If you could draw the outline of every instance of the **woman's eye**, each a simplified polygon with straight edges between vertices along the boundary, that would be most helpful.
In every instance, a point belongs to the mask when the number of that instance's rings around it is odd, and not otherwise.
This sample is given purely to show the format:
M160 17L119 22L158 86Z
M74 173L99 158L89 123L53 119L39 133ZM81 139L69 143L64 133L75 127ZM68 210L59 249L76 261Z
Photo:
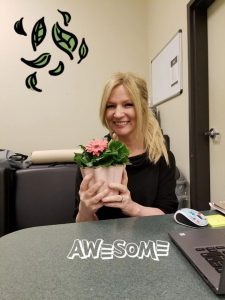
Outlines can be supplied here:
M110 109L115 108L115 105L111 104L107 104L106 107L106 109Z
M125 107L133 107L133 103L127 103L126 102Z

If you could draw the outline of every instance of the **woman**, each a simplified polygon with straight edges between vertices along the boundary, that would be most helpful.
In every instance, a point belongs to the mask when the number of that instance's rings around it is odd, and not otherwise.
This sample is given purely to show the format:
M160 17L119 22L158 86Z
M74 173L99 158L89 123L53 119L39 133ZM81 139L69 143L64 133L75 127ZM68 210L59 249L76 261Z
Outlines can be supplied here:
M98 182L88 188L89 183L91 179L91 175L85 176L80 186L79 196L80 196L79 208L77 200L76 222L104 219L108 219L135 216L146 216L161 215L175 212L177 208L177 199L175 193L175 160L173 154L167 150L162 133L157 121L148 106L148 95L146 81L131 73L116 73L107 83L103 92L100 110L100 117L103 125L108 129L110 133L109 137L116 138L125 144L130 150L130 159L131 165L127 165L123 175L122 184L111 183L109 187L118 191L119 195L108 195L109 191L105 183ZM103 192L102 185L104 186Z

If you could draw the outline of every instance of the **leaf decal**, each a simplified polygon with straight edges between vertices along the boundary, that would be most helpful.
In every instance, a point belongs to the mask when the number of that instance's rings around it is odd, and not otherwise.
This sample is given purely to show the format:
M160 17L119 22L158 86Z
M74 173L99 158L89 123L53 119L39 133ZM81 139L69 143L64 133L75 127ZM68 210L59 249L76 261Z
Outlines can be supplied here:
M33 90L40 92L42 92L42 90L36 87L37 83L36 71L35 73L34 71L34 73L28 76L25 81L27 88Z
M61 11L58 9L58 12L62 14L64 21L64 25L67 26L68 26L69 23L71 19L71 15L67 12Z
M41 19L36 22L33 28L31 36L32 48L33 46L34 51L36 51L38 45L40 45L44 39L46 35L47 31L46 26L44 21L44 17L41 18Z
M73 60L73 56L72 52L76 49L78 43L78 39L77 38L74 34L67 31L61 28L57 21L57 23L53 25L52 32L52 37L55 44L60 49L68 54L71 60Z
M23 27L23 16L21 19L15 22L14 27L15 32L19 34L27 36L27 33L25 31Z
M62 61L59 61L59 62L58 66L54 69L49 71L49 74L53 76L56 76L61 74L62 72L63 74L64 69L64 65Z
M42 54L34 60L30 60L30 61L23 58L21 58L21 61L28 65L29 66L35 68L42 68L46 66L49 62L51 58L51 55L48 53L44 53Z
M89 49L85 41L85 38L83 38L81 44L79 48L79 52L80 60L79 59L78 64L87 56Z

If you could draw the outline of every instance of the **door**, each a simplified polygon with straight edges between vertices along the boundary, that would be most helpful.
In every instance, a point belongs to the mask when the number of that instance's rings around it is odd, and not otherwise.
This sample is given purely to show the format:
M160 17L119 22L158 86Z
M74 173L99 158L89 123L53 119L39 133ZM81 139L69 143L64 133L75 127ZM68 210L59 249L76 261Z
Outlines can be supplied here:
M210 146L210 198L212 202L216 201L225 200L225 37L224 33L225 25L225 0L216 0L208 9L208 66L209 88L209 129L214 129L214 137L212 130L209 134Z

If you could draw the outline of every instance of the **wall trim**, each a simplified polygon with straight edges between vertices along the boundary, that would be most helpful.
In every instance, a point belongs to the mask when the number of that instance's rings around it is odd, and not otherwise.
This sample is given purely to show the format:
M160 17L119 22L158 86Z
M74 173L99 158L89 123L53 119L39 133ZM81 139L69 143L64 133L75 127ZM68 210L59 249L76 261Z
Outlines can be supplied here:
M208 85L208 43L207 20L207 8L216 0L191 0L187 6L188 44L188 66L189 72L188 76L189 80L189 135L190 147L189 151L190 167L190 195L191 207L198 210L202 210L209 209L210 195L210 167L209 144L209 138L204 133L209 130L209 108Z

